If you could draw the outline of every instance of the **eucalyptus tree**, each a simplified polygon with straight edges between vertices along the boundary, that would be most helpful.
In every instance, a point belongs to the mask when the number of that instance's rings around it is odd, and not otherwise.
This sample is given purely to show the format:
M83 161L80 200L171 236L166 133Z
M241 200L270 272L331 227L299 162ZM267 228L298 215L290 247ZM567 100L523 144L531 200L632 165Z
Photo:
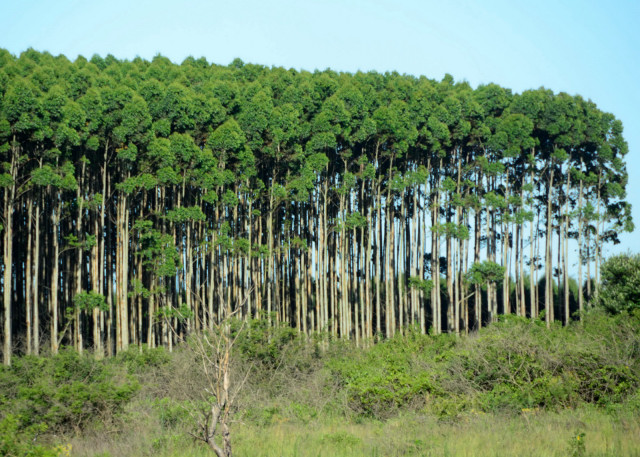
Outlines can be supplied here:
M116 351L126 350L130 342L129 316L129 278L130 244L129 231L131 226L130 219L129 197L126 186L122 185L115 185L116 215L115 224L116 228L115 273L115 286L116 308L115 319L116 339L115 343ZM113 128L112 132L116 155L115 164L117 172L123 184L135 173L135 165L138 158L139 148L144 148L149 139L151 120L145 101L140 96L134 95L122 105L118 122Z
M39 92L28 80L20 77L12 80L3 92L2 105L2 114L0 120L1 150L3 171L0 182L3 192L2 224L3 228L3 299L4 325L3 362L7 365L11 363L12 345L12 328L14 324L12 319L13 303L13 291L17 285L15 281L14 258L14 216L22 196L30 187L30 156L36 156L51 133L46 121Z
M620 122L584 99L541 89L516 94L493 83L473 89L447 75L441 82L394 73L308 72L246 64L238 59L224 67L189 57L179 66L161 56L122 62L112 56L70 60L30 50L17 58L0 51L0 132L3 268L3 355L9 364L15 338L25 332L26 352L38 352L44 328L55 353L59 344L73 344L79 351L93 343L95 354L120 352L131 344L172 345L188 333L214 327L232 313L288 323L302 333L323 332L365 344L377 335L390 337L416 323L421 331L463 333L509 312L535 317L544 309L549 326L556 316L568 322L573 310L582 310L596 289L603 243L617 242L619 232L633 228L626 196L625 143ZM575 306L569 294L571 248L578 253L578 292Z
M516 298L516 313L524 316L523 308L524 302L523 259L523 223L531 220L532 213L524 210L523 193L526 188L526 181L527 152L536 144L531 136L533 129L533 122L522 114L512 114L507 111L499 118L495 132L491 139L492 147L504 151L502 158L506 164L502 192L504 198L505 212L502 217L502 265L505 269L503 280L503 308L505 313L511 312L511 307L509 302L510 288L510 251L512 246L516 247L515 264L516 276L518 280ZM512 230L514 222L516 226L515 237Z

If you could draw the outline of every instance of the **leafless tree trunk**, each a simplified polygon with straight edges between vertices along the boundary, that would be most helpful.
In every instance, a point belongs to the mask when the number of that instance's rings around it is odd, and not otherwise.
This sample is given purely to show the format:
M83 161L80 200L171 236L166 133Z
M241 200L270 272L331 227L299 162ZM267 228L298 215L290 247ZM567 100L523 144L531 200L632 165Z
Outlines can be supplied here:
M196 430L190 434L196 439L206 443L218 457L232 457L232 447L230 425L233 408L237 395L244 385L250 372L250 368L240 377L232 376L232 368L233 348L238 338L245 329L247 319L241 319L240 327L232 331L232 320L243 307L253 291L249 290L244 296L244 303L240 304L232 313L225 314L223 319L213 324L213 328L206 329L201 333L194 333L188 338L186 348L193 353L199 366L198 376L205 381L201 392L187 392L193 400L191 409L189 413L196 419ZM177 336L175 327L171 327L172 332ZM213 318L208 322L214 322ZM221 303L224 298L220 297Z

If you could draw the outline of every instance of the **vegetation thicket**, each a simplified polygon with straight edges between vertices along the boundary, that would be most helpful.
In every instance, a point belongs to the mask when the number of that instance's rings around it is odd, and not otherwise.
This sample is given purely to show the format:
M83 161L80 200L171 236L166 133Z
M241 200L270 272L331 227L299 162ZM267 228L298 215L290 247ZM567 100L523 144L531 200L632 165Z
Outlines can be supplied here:
M243 319L266 318L269 325L287 324L299 333L368 342L377 336L391 338L413 327L419 333L464 333L498 320L499 314L545 318L546 326L570 320L598 290L603 245L632 227L629 204L625 201L627 148L620 121L585 98L539 89L516 94L493 83L474 88L447 75L442 81L393 73L309 72L247 64L238 59L224 67L189 57L178 65L161 56L124 62L109 55L74 60L28 49L18 57L0 49L0 187L3 263L2 292L3 362L10 365L12 354L58 353L61 344L107 356L126 352L130 345L171 348L193 330L210 329L233 312ZM568 275L571 256L579 261L574 283Z
M637 456L640 425L640 314L623 312L614 316L596 310L586 315L582 322L547 329L544 321L510 316L468 337L422 335L417 329L364 349L340 339L328 343L325 339L310 340L289 327L265 325L266 318L227 328L233 338L230 377L234 401L230 403L235 454L240 455L316 455L334 451L340 455L459 455L447 452L446 446L464 453L454 437L464 432L475 444L480 455L520 455L528 448L530 455L568 455L567 440L577 449L576 436L588 442L581 455ZM131 348L115 357L99 360L68 348L52 356L22 356L0 371L0 449L11 449L7 455L62 455L71 447L73 455L205 455L207 446L199 446L192 436L203 440L203 417L219 400L207 394L217 388L217 378L209 378L203 369L202 346L192 342L197 349L182 344L171 353L163 348ZM482 433L496 437L496 447L479 438ZM499 433L489 431L497 424L506 428Z
M625 311L631 312L640 309L640 254L620 254L609 258L602 264L602 292L598 297L597 303L611 314L615 314Z

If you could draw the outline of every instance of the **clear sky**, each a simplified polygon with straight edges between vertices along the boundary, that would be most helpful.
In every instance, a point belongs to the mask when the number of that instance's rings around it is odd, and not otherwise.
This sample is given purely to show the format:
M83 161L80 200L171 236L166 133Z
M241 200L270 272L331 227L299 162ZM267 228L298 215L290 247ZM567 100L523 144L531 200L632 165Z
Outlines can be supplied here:
M227 64L237 57L246 62L309 70L331 68L338 71L392 71L441 79L446 72L473 85L494 82L517 92L540 87L581 95L622 120L630 150L627 159L629 174L628 199L632 204L635 224L640 225L640 0L408 0L109 0L0 0L1 33L0 46L17 55L28 48L64 55L73 60L79 55L87 57L111 54L120 59L131 59L138 56L149 60L159 53L179 64L186 56L205 57L210 63ZM623 251L640 252L640 230L622 237L622 245L607 249L609 253Z

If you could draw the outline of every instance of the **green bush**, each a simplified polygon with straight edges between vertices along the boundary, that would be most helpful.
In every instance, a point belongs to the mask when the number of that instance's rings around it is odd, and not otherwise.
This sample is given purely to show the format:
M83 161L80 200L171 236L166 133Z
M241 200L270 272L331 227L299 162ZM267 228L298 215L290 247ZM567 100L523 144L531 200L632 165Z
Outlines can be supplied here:
M611 314L617 314L623 311L631 312L640 309L640 254L623 254L611 257L604 262L601 269L602 285L599 293L597 303Z
M483 410L492 412L503 411L516 412L541 407L564 407L576 405L577 397L575 390L575 383L569 378L565 376L554 376L550 374L545 375L530 382L523 383L518 385L504 382L495 384L491 390L480 394L477 400Z
M445 392L475 397L481 409L488 411L503 410L516 410L539 407L552 408L572 407L583 401L601 405L623 401L640 387L640 366L637 355L640 338L638 319L621 315L612 319L596 312L585 316L583 322L564 327L555 327L548 331L540 321L509 317L481 331L475 336L463 340L447 363L448 376L441 379Z
M21 427L27 427L45 423L50 430L75 430L83 428L92 422L111 419L122 412L124 405L128 403L138 389L138 383L130 376L118 369L114 361L98 361L89 355L83 356L72 350L62 350L58 355L51 357L27 356L15 359L11 367L5 367L0 370L0 391L4 393L0 398L0 415L4 416L10 412L16 417Z
M153 402L153 406L162 427L166 429L171 429L185 423L189 423L191 421L191 417L189 413L190 409L190 405L186 402L178 402L167 397L155 399Z
M362 349L347 341L317 341L299 337L297 331L286 327L269 327L267 320L253 321L238 338L234 356L234 382L243 382L247 366L252 367L238 398L239 415L244 422L263 427L283 422L309 424L327 416L342 420L346 417L356 421L383 420L405 413L434 416L441 420L457 420L485 412L502 412L522 414L526 411L571 408L587 403L616 414L636 417L640 395L640 311L611 315L597 308L583 316L581 321L548 329L543 321L508 316L470 336L441 335L431 336L412 331ZM37 433L45 433L40 424L48 423L50 433L69 432L121 418L133 422L138 417L120 415L139 387L137 380L153 387L143 389L137 397L145 414L157 428L159 437L154 444L179 449L182 444L173 439L193 425L188 409L200 407L187 401L192 393L202 391L201 382L192 376L195 361L189 351L133 348L115 358L101 361L66 350L54 357L18 357L11 368L0 368L0 419L10 417L2 430L9 430L13 420L23 432L12 446L28 441Z
M518 412L524 409L574 407L583 402L601 405L623 402L637 391L640 384L640 316L621 315L613 318L594 312L568 327L554 326L550 331L542 321L509 316L474 335L461 338L444 335L433 337L411 333L385 341L367 349L354 349L325 357L325 364L330 370L338 390L345 392L349 408L357 414L383 419L404 408L422 408L439 417L454 417L465 409L478 408L484 411L507 411Z
M249 407L243 411L243 421L248 421L262 427L268 426L279 420L277 419L283 417L281 409L278 405L269 405L267 406L259 406Z
M128 372L132 374L139 375L143 374L161 367L167 366L171 362L171 357L167 350L163 347L155 348L150 348L144 345L141 349L132 345L129 349L118 354L117 360L123 362L126 367Z
M429 353L427 347L432 345L433 339L428 336L411 334L406 337L400 336L378 344L364 351L353 351L340 357L329 359L327 363L339 385L347 390L350 407L357 413L377 418L383 418L410 404L423 404L427 395L439 392L434 370L427 367L424 355Z
M252 361L261 363L271 367L275 367L281 363L284 351L288 346L298 338L298 332L294 329L285 325L273 325L264 315L262 319L251 319L246 325L238 336L235 346L243 357ZM233 326L239 328L241 323L236 321Z
M576 324L564 330L563 341L559 340L558 345L562 345L560 352L565 371L571 372L577 381L577 392L583 401L600 405L623 402L640 387L640 313L630 314L624 311L612 317L597 311L588 314L581 325Z
M19 420L14 415L8 415L0 421L0 455L4 456L19 457L57 457L62 453L57 450L36 444L37 437L47 429L44 424L22 427Z

